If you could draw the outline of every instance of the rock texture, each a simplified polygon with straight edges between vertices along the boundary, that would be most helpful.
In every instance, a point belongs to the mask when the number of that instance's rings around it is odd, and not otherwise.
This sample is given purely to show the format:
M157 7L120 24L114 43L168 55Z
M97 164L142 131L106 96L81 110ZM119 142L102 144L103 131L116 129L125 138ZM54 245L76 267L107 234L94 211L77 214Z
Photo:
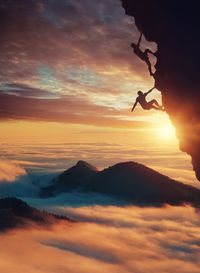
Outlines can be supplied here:
M157 56L156 72L154 76L156 88L161 91L163 104L172 122L176 128L176 132L179 142L181 150L191 155L193 167L196 173L198 180L200 180L200 98L200 74L199 70L200 62L200 40L199 29L200 25L199 6L199 2L194 0L189 1L171 0L123 0L122 3L126 14L134 17L136 25L148 41L156 42L158 47Z

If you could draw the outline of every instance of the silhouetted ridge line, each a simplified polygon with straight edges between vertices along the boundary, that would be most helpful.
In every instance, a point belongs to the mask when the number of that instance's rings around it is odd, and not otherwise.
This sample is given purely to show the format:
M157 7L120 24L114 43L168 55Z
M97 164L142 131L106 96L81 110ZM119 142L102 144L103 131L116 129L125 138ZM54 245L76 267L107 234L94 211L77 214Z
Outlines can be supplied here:
M0 199L0 232L12 228L18 227L22 227L26 225L34 224L41 225L49 225L54 223L60 220L62 220L73 221L68 218L64 216L43 212L35 208L30 207L27 203L19 199L13 197L10 197L6 198Z
M200 201L200 190L188 185L176 181L166 176L161 174L154 170L138 163L130 161L116 164L101 171L96 171L85 176L84 174L81 180L81 173L78 173L79 183L75 183L74 187L71 186L68 175L63 177L64 173L69 173L73 170L77 170L79 172L76 165L63 173L55 180L52 188L43 188L43 196L47 196L46 197L73 190L78 190L84 192L94 192L104 194L111 196L118 196L131 203L145 205L161 205L165 203L176 205L184 203L191 203L196 206L199 206ZM67 180L62 180L66 176ZM72 177L76 176L74 172ZM65 187L62 187L64 183Z
M51 186L44 188L45 189L41 191L41 196L43 197L53 195L55 195L61 192L66 192L75 189L79 188L84 187L87 180L90 176L97 173L98 169L94 166L84 161L78 161L76 165L68 169L62 173L55 179L54 180Z
M79 160L81 161L78 161L75 167L80 168L84 168L90 170L98 171L98 169L94 166L85 161Z

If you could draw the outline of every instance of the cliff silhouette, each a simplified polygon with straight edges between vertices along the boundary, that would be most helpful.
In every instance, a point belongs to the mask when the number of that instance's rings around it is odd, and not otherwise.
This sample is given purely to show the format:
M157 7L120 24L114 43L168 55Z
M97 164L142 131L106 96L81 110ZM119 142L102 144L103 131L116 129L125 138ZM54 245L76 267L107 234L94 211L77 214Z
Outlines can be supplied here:
M157 62L155 66L156 70L154 75L155 83L155 87L161 92L163 104L172 122L176 129L176 134L179 140L180 149L192 156L192 160L193 168L196 174L197 179L200 180L200 107L200 80L199 76L200 54L200 41L199 28L200 24L199 7L199 2L193 0L189 1L171 0L124 0L121 1L126 14L134 17L136 25L148 41L154 41L157 45L157 53L156 51Z

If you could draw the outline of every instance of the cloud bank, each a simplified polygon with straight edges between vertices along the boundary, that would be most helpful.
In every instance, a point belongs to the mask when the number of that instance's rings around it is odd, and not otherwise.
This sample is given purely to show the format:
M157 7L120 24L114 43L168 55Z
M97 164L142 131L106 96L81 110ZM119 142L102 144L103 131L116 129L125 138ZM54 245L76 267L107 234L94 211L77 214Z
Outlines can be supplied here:
M78 220L83 222L76 223L55 225L47 230L31 227L27 230L17 230L4 234L0 234L1 240L0 251L2 260L0 267L1 271L9 273L24 270L31 272L58 272L87 273L91 271L95 273L105 272L106 273L150 273L159 272L164 273L169 272L198 273L200 264L199 259L200 248L199 233L199 211L189 206L183 207L147 208L128 207L124 208L114 207L97 207L85 207L77 209L66 209L66 214L70 213Z
M13 182L18 178L21 176L26 175L26 171L21 167L7 160L0 158L0 183L3 182Z
M32 177L28 175L28 174L24 168L19 165L18 165L11 161L6 160L2 157L0 160L0 198L5 197L16 196L20 197L29 196L37 196L37 195L39 191L39 185L34 185Z

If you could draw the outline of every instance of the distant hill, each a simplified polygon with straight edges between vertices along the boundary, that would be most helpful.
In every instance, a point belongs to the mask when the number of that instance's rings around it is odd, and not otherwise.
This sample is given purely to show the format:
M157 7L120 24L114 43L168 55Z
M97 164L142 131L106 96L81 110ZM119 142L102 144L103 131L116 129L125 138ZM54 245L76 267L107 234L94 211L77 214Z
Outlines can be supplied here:
M79 162L75 166L64 172L55 180L52 189L49 188L43 189L43 194L47 196L53 194L55 195L59 193L76 189L81 189L84 191L96 192L108 195L113 195L121 197L135 204L148 205L158 205L166 203L177 205L185 202L195 204L197 207L200 203L200 190L193 187L171 179L170 178L159 173L154 170L136 162L129 162L119 163L102 171L98 171L95 167L85 162Z
M59 193L64 192L71 191L71 190L83 187L87 184L87 181L90 177L98 172L98 169L90 164L84 161L78 161L76 165L72 167L60 174L57 178L53 180L52 184L48 187L44 188L41 193L41 196L45 197L46 196L55 195Z
M71 220L66 217L64 217L52 214L46 212L42 212L37 209L31 207L26 203L19 199L15 198L2 198L4 199L0 199L0 231L5 231L5 230L17 227L22 227L29 224L45 225L49 225L56 222L60 220L66 220L70 221Z
M120 163L106 169L98 173L89 180L85 190L90 191L107 194L117 195L122 197L127 198L137 203L160 204L164 203L179 204L185 202L200 203L200 190L193 187L171 179L170 178L159 173L152 169L140 164L133 162L126 162L124 163Z

